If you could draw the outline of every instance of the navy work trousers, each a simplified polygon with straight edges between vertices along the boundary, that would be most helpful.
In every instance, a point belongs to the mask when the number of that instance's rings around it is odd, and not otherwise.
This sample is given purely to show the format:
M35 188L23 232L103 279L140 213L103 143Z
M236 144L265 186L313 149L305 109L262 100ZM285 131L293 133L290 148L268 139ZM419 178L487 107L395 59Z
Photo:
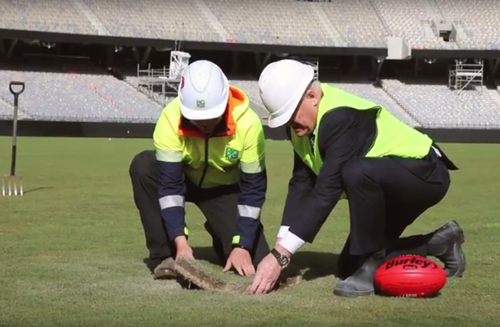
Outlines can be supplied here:
M143 151L135 156L132 161L129 170L133 191L134 201L139 213L144 231L147 247L149 251L149 266L152 270L163 260L169 257L175 256L175 247L172 241L168 239L161 213L158 197L158 169L154 151ZM208 189L201 189L187 182L186 202L194 203L201 211L206 219L205 228L212 238L212 247L223 266L232 250L232 238L236 233L236 225L238 217L238 185ZM268 244L264 235L264 229L261 223L251 254L255 267L270 251Z

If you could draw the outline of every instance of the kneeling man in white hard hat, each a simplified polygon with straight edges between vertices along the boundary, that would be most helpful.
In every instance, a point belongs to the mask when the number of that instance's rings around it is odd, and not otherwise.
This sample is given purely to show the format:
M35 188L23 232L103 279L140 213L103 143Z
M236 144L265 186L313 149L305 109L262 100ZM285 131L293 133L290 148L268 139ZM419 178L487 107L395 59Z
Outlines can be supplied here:
M177 97L166 106L158 120L153 134L154 150L141 152L134 157L129 169L135 203L140 215L149 252L149 265L156 279L175 278L174 260L177 255L193 256L185 214L185 202L191 202L197 205L206 218L205 228L211 236L214 250L226 270L234 269L241 275L251 275L255 273L255 267L269 251L260 219L261 209L265 200L267 185L265 162L265 139L260 117L249 107L249 98L242 90L229 84L227 78L218 66L206 60L200 60L190 64L182 74Z
M449 171L458 169L429 137L397 119L381 105L315 80L313 67L294 60L285 59L270 64L262 71L259 81L261 98L270 115L268 125L272 128L286 126L294 151L293 175L290 181L281 226L274 249L259 265L250 291L257 294L268 292L274 285L282 269L288 265L292 255L307 242L311 243L341 197L347 198L350 212L350 233L339 260L338 268L342 281L335 286L334 295L350 297L374 294L373 280L376 269L390 256L401 254L433 255L442 261L449 276L455 277L463 274L466 263L461 245L464 241L464 233L456 221L450 221L439 229L428 234L401 238L403 231L428 209L439 203L446 196L450 183Z

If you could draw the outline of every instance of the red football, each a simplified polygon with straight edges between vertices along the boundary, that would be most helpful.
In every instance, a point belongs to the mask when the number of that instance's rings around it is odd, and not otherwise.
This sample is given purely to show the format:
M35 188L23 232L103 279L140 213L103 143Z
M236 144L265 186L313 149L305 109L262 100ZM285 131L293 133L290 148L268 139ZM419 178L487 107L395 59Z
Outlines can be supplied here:
M431 297L435 295L445 286L447 278L446 273L442 267L431 260L417 255L404 255L388 260L378 268L375 274L375 286L378 291L384 295L402 297Z

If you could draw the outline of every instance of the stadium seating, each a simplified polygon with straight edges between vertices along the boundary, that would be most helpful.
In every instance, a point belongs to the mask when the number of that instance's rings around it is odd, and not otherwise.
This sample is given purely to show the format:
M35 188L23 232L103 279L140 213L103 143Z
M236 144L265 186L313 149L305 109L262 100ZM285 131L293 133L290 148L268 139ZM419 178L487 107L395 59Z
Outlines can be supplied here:
M338 32L346 41L349 47L372 47L377 48L386 46L384 36L389 35L389 31L383 25L373 8L370 0L344 1L346 0L334 0L331 2L322 2L318 3L328 18L330 22Z
M109 0L105 1L97 0L82 0L106 28L110 35L129 37L164 39L182 39L189 40L222 41L221 36L216 29L205 16L204 12L200 7L197 0L170 0L167 2L159 0Z
M500 35L498 31L500 24L500 7L497 2L486 0L434 0L437 4L444 18L462 22L468 37L467 43L460 44L460 48L470 48L475 49L479 48L500 50Z
M328 2L310 2L290 0L171 0L167 2L160 0L65 0L43 1L16 0L12 1L3 1L0 13L0 28L6 28L84 34L123 36L142 38L182 39L204 41L227 41L243 43L325 46L385 47L385 35L402 35L414 48L455 49L500 49L500 35L497 30L500 25L500 6L489 0L417 0L411 1L389 0L332 0ZM466 36L457 43L448 43L433 37L429 26L433 19L449 19L465 30Z
M11 117L13 112L11 105L7 104L9 103L4 103L1 99L0 101L0 119L3 117Z
M386 93L382 89L373 87L371 84L361 83L347 83L343 82L341 83L336 83L331 85L333 86L358 95L371 100L376 103L382 105L395 116L401 120L412 126L420 126L420 124L407 112L402 108Z
M162 107L149 99L145 95L140 93L128 84L109 75L68 72L47 72L32 67L33 71L5 70L0 70L0 85L8 85L9 81L14 79L26 81L26 91L20 97L20 110L24 117L36 120L81 121L102 121L151 122L156 120ZM7 87L0 89L0 102L12 103L12 96Z
M0 28L6 28L22 30L31 30L47 32L58 32L69 33L98 35L98 31L71 1L65 0L37 1L25 0L18 0L14 1L1 1L0 20Z
M495 102L487 92L472 91L464 91L459 95L455 92L448 89L445 82L441 85L427 84L425 80L417 81L422 84L405 84L398 80L383 80L384 88L377 88L368 83L360 82L347 82L331 83L331 85L347 91L352 92L384 106L396 117L412 126L416 126L440 128L500 128L500 103ZM231 83L245 90L253 102L257 105L255 109L263 118L267 115L260 100L257 82L248 80L232 80Z
M273 44L326 47L385 47L385 36L403 36L413 48L442 49L500 49L500 7L490 0L416 0L410 1L390 0L334 0L323 2L312 2L289 0L150 0L64 0L44 1L17 0L3 1L0 13L0 28L37 31L163 39L179 39L203 41L233 41L242 43ZM20 119L51 120L155 122L166 100L157 95L152 99L137 90L138 78L128 77L123 82L85 61L35 62L29 65L0 67L0 85L7 85L10 80L21 79L27 82L27 92L22 95ZM465 91L459 94L448 89L446 81L436 83L423 80L389 79L382 82L383 88L376 88L370 84L344 80L331 84L342 89L353 92L383 105L397 117L413 126L444 128L463 127L500 128L500 89L490 91L484 87L474 91ZM466 36L457 43L445 42L432 36L431 23L433 19L448 19L464 30ZM255 80L234 79L230 82L248 92L254 110L262 117L266 117ZM7 88L0 88L0 119L10 117L12 113L12 96Z
M371 0L373 7L378 14L387 29L389 34L393 36L403 36L410 46L421 49L426 48L435 48L440 49L453 48L457 48L456 44L444 42L433 37L432 30L430 30L430 22L434 19L441 20L442 18L438 8L428 0L414 0L402 3L400 0ZM428 27L431 37L426 36L426 27Z
M413 81L390 80L383 81L383 87L392 98L414 117L422 126L440 128L454 128L458 127L467 128L496 128L500 127L500 107L486 90L472 90L459 93L449 90L447 86L442 84L434 84L427 81L418 81L418 85Z
M0 89L0 119L10 119L12 114L12 96L7 87L10 80L17 79L26 81L26 92L20 97L20 119L77 121L155 122L162 109L162 98L151 99L137 90L138 77L130 77L122 81L102 71L86 61L66 62L62 63L41 61L19 69L18 66L0 67L0 85L6 86ZM441 128L500 128L500 90L489 90L484 87L477 90L465 91L459 94L448 89L445 82L438 82L422 80L388 79L382 81L383 88L377 88L365 82L343 80L331 84L336 87L360 95L384 106L399 119L413 126ZM253 80L234 79L229 82L247 92L254 110L263 118L268 117L260 99L257 82Z
M340 42L328 39L328 32L314 11L308 9L315 5L305 2L295 2L280 0L271 1L267 0L205 0L206 5L214 14L216 18L220 21L231 37L243 43L271 44L309 45L320 46L333 45Z

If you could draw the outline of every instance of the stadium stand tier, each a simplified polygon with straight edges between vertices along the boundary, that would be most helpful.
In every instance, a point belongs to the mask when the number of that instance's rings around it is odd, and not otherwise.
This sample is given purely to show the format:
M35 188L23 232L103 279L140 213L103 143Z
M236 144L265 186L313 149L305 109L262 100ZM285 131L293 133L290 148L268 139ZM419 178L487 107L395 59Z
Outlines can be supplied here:
M168 5L162 0L64 0L42 1L19 0L13 1L1 0L0 28L95 35L123 36L141 38L190 40L197 41L237 42L241 43L301 45L316 46L385 47L385 36L403 36L409 45L415 48L440 49L500 49L500 35L497 30L500 25L500 8L494 0L415 0L411 1L389 0L333 0L322 2L310 2L290 0L169 0ZM432 21L450 21L462 35L457 43L445 42L432 34Z
M27 90L22 96L20 108L20 118L36 120L72 121L93 122L98 121L121 122L151 122L156 120L161 110L161 106L139 92L129 84L119 80L88 63L68 64L60 65L60 63L44 60L36 64L22 65L22 69L16 66L8 67L0 67L0 85L5 86L0 89L1 102L12 105L12 95L8 88L9 82L13 80L25 81Z
M499 31L500 21L500 7L497 2L485 0L433 0L436 5L443 18L456 21L458 26L462 26L467 36L467 38L460 44L460 48L465 49L493 49L500 50L500 35Z
M58 32L76 34L83 34L98 35L98 30L89 20L75 4L77 2L66 0L36 1L26 0L17 0L13 1L7 0L0 1L1 6L0 15L0 28L48 32Z
M169 0L168 5L163 0L55 0L51 1L1 0L0 28L79 34L123 36L139 38L190 40L218 42L232 40L241 43L329 47L386 47L386 36L402 36L412 48L429 49L500 49L500 7L490 0L415 0L411 1L389 0L336 0L311 2L288 0ZM12 96L7 88L11 80L25 80L27 90L21 100L20 119L46 121L115 122L154 123L168 99L145 91L139 87L140 78L132 74L121 80L87 60L69 60L40 59L21 64L0 64L0 119L10 119L12 114ZM402 78L382 79L380 88L365 81L350 79L327 80L334 86L360 95L384 106L397 117L413 126L431 128L469 128L500 129L500 88L492 89L482 85L463 92L452 91L445 80L410 79ZM464 31L459 43L445 41L432 35L432 22L446 19ZM252 107L266 122L256 80L232 78L231 82L248 93Z
M75 0L83 3L82 10L88 11L88 16L93 16L102 27L103 31L109 35L118 36L144 38L173 39L179 39L213 41L221 41L221 36L215 27L205 15L204 8L200 5L202 1L194 0L169 0L167 5L164 1L138 0L111 0L107 1L93 0Z
M137 85L139 80L136 76L120 80L87 62L69 63L51 63L42 61L36 64L22 65L22 69L16 66L0 67L0 85L5 85L0 90L0 116L4 119L9 119L12 114L12 97L7 86L10 80L24 80L28 91L22 97L20 119L52 121L111 122L154 123L162 109L162 102L149 97L138 90ZM491 90L483 87L477 90L469 90L458 93L449 89L445 83L437 84L433 81L424 80L384 79L381 87L376 87L369 83L353 80L336 82L331 85L364 97L384 106L398 118L413 126L432 128L500 128L500 88ZM260 100L257 81L235 79L230 82L246 91L251 101L253 109L264 119L267 115Z
M481 90L471 90L459 93L453 92L445 85L437 84L424 80L409 81L389 79L383 81L383 88L387 94L415 119L419 126L437 128L481 128L483 129L500 127L500 107L497 99L500 95L496 90L492 95L484 86Z

